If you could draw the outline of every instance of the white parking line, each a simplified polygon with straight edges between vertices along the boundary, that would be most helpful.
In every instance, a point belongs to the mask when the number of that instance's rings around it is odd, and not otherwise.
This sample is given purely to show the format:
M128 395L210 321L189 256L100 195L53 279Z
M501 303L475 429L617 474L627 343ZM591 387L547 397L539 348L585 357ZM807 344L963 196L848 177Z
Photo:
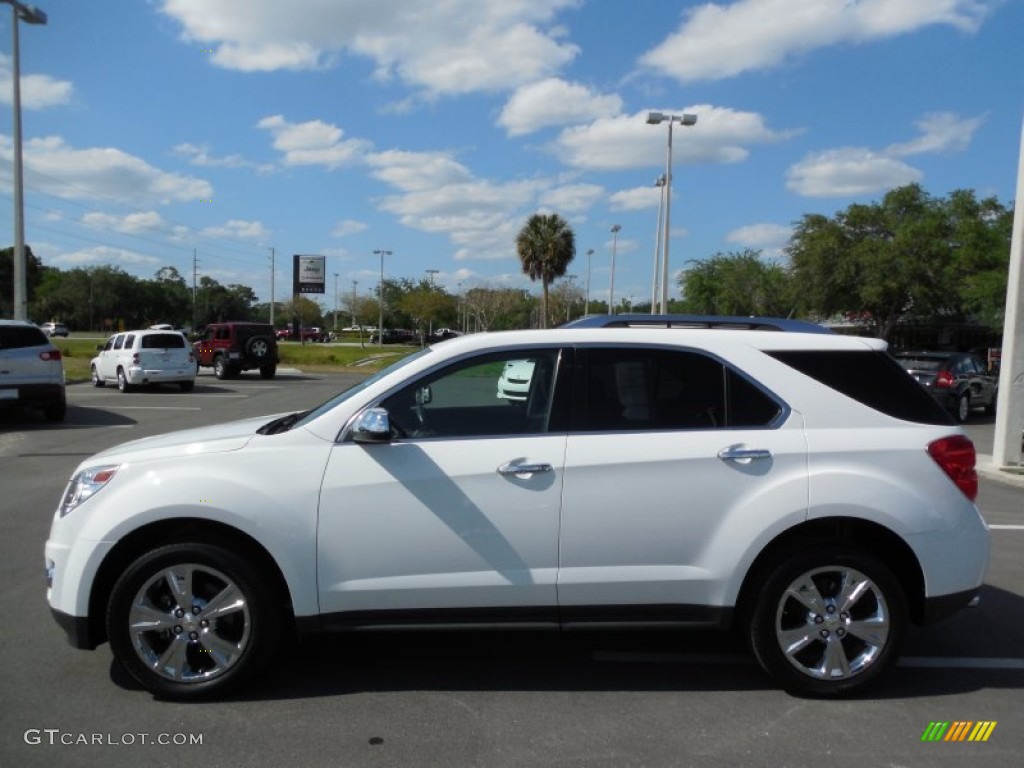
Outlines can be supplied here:
M990 524L989 528L993 530L1024 530L1024 525L997 524Z
M602 662L635 663L667 663L713 665L746 665L755 663L752 657L735 654L699 654L624 652L609 652L595 651L592 655L593 661ZM897 662L897 666L908 668L972 669L1024 670L1024 658L976 657L904 657Z
M110 409L119 411L128 410L165 410L188 411L199 411L203 409L197 406L192 407L188 406L117 406ZM95 406L79 405L80 408L96 408L100 410L101 406Z

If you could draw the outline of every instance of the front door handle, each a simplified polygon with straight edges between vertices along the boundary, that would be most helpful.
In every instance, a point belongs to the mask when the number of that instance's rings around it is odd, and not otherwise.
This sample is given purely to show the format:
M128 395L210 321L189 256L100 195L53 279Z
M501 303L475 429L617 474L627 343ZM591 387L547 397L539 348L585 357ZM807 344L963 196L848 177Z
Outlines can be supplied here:
M498 467L497 472L502 476L531 474L552 471L552 465L545 463L522 463L508 462Z
M730 447L719 451L717 457L723 460L752 460L767 459L771 458L771 451L764 449L746 449Z

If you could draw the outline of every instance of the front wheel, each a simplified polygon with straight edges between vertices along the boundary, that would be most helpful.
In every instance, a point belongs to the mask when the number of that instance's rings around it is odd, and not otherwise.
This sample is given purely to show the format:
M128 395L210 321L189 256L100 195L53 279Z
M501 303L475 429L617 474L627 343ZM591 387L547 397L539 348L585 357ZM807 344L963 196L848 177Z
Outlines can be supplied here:
M214 360L213 364L214 374L217 379L221 380L230 378L230 369L223 355L218 355Z
M897 658L907 619L906 601L902 589L889 569L870 555L847 545L822 545L818 550L796 555L778 565L763 583L749 623L750 644L762 667L793 694L829 699L859 693L868 686Z
M201 543L177 543L148 552L132 563L115 584L108 603L107 626L109 641L115 657L142 686L159 697L177 700L197 700L221 696L260 670L276 650L280 637L281 616L276 614L281 601L274 599L275 589L249 563L230 550Z
M98 388L105 386L105 382L98 373L96 366L91 366L91 378L93 386Z
M969 392L963 392L958 397L956 403L956 409L954 415L955 420L959 423L965 423L968 419L971 409L971 404Z

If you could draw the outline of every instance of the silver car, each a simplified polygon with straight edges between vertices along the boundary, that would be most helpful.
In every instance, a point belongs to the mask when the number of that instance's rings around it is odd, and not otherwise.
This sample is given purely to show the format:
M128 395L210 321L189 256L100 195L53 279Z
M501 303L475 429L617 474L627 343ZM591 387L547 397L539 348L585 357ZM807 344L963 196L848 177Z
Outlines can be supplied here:
M27 406L41 409L48 421L62 421L66 411L65 387L62 355L37 325L22 321L0 320L0 408L11 408Z

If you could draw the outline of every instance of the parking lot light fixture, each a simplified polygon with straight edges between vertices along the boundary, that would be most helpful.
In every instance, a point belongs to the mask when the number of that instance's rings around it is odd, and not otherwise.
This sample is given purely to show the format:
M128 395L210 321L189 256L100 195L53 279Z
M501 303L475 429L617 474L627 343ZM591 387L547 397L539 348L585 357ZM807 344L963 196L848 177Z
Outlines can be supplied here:
M392 255L391 250L377 249L372 252L380 257L380 277L378 302L379 304L379 317L377 333L378 333L378 345L383 348L383 314L384 300L383 296L384 280L384 257Z
M27 320L27 268L24 232L24 194L21 119L19 32L19 20L29 24L42 25L47 24L47 15L36 7L13 0L0 0L12 6L12 45L11 58L13 94L12 98L13 130L12 134L13 152L14 249L13 258L13 320Z
M621 228L620 224L614 224L610 230L613 236L611 260L611 267L609 289L609 297L607 314L613 314L614 289L615 273L616 252L617 244L617 235Z
M669 125L667 146L664 196L665 202L663 249L661 268L661 312L667 312L669 263L669 253L672 175L672 148L673 124L678 122L682 126L694 126L697 122L697 115L691 114L674 115L658 112L649 112L646 122L652 125L656 125L667 121Z

